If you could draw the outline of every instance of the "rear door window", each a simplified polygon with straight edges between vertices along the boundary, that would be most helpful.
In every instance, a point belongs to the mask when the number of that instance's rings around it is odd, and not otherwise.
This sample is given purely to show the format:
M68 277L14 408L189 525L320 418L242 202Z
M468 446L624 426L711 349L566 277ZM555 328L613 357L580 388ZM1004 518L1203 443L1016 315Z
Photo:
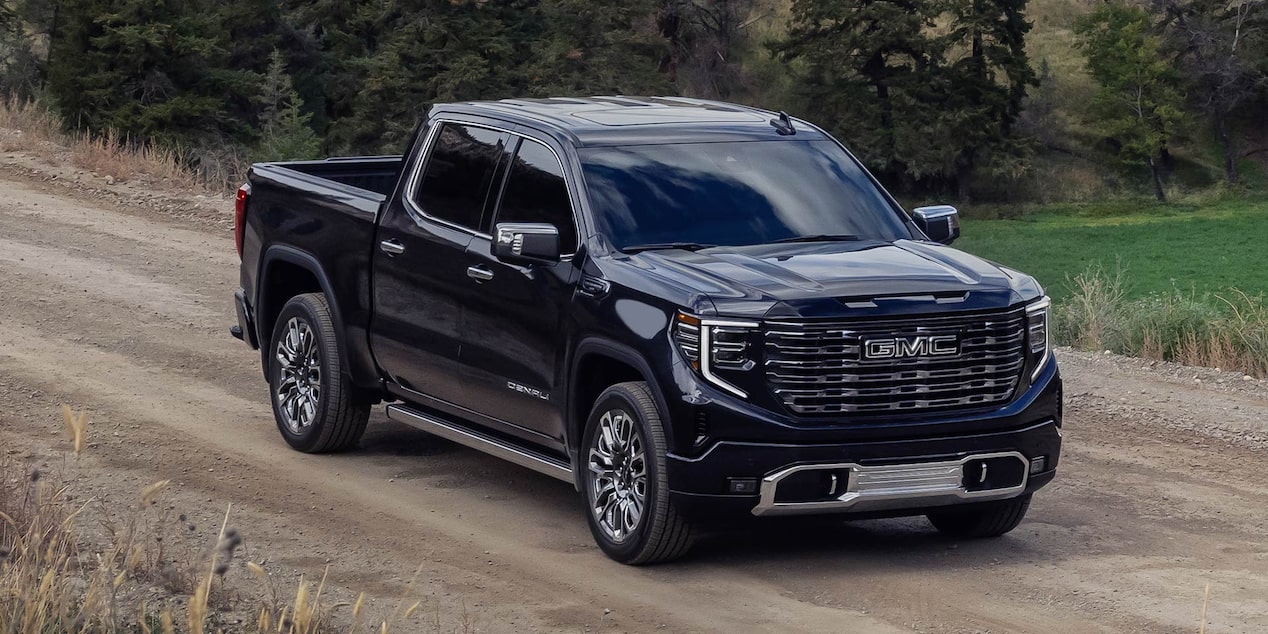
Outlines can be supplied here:
M500 223L545 223L553 225L559 230L561 254L573 254L577 247L577 237L572 208L560 161L548 147L539 142L524 138L512 164L496 221Z
M427 216L472 231L479 231L487 198L509 137L507 133L480 127L455 123L443 123L423 172L410 196L413 202Z

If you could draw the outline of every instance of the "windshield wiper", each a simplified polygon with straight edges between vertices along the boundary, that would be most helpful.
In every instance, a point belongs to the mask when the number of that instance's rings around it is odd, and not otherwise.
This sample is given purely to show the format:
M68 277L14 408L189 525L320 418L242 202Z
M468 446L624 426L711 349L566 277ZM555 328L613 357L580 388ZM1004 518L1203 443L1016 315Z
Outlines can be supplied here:
M819 234L813 235L799 236L775 240L770 243L820 242L845 241L855 241L860 240L860 236L848 234Z
M644 251L657 250L668 250L681 249L691 251L695 251L716 246L714 245L691 242L665 242L663 243L651 243L628 246L619 250L625 253L636 253Z

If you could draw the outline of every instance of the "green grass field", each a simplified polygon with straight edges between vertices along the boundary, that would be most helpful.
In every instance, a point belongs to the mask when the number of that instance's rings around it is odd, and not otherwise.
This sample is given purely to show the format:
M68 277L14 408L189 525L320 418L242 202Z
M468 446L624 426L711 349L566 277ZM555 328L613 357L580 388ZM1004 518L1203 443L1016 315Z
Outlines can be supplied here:
M963 222L963 236L956 247L1036 276L1051 296L1063 298L1070 294L1070 279L1096 265L1111 273L1120 265L1129 283L1129 298L1177 290L1201 295L1237 288L1254 295L1268 292L1268 198L1259 197L1190 204L1182 203L1164 204L1136 201L1117 201L1085 205L1052 205L1010 219L980 219L981 210L971 210Z

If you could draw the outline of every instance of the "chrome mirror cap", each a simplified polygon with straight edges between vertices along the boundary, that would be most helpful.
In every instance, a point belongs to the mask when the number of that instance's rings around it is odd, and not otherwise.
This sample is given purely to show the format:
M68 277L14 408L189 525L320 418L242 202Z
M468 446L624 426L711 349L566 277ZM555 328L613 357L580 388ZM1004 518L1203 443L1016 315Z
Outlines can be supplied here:
M493 248L495 257L505 262L517 264L542 263L555 263L561 259L559 232L555 226L543 223L501 223L495 226Z
M930 240L949 245L961 236L958 210L954 207L949 205L936 205L916 208L912 213L914 222Z

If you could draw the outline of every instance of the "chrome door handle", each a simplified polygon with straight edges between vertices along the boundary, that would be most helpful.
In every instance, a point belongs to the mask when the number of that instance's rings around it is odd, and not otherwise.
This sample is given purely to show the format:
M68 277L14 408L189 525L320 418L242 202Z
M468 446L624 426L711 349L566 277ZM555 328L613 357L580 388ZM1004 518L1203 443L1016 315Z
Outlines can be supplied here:
M494 273L490 270L480 265L477 265L467 268L467 276L479 282L483 282L491 280L494 278Z
M380 248L382 251L390 256L394 256L402 254L405 252L405 246L394 238L380 242Z

